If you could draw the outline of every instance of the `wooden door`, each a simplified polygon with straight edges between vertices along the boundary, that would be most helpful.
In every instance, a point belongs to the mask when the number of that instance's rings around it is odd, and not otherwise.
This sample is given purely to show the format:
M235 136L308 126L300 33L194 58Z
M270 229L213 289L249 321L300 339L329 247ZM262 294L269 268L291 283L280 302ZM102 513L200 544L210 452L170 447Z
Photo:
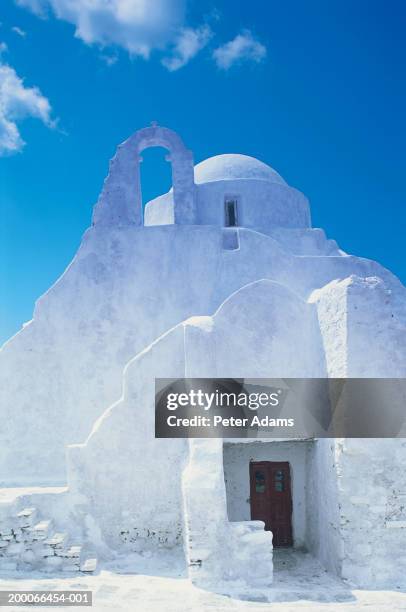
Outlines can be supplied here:
M273 531L273 547L292 546L292 503L291 490L290 467L288 462L250 462L250 487L251 519L264 521L266 530Z

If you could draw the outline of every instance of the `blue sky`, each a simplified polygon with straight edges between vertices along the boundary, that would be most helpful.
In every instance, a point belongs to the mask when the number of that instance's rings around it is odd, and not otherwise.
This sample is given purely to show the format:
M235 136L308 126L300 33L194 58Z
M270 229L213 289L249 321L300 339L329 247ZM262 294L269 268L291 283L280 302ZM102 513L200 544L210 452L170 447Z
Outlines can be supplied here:
M0 279L0 341L8 338L32 317L34 302L63 272L79 245L116 146L136 130L155 120L178 131L194 153L196 162L217 153L238 152L256 156L274 167L289 183L304 192L310 199L314 226L321 227L347 252L377 260L406 282L404 239L406 224L405 111L406 105L405 50L406 4L399 0L356 0L216 1L148 0L149 10L145 12L145 0L108 0L111 11L87 13L83 0L3 0L0 11L0 151L0 204L1 210ZM145 201L168 189L170 180L169 165L164 162L162 149L144 152L143 187Z

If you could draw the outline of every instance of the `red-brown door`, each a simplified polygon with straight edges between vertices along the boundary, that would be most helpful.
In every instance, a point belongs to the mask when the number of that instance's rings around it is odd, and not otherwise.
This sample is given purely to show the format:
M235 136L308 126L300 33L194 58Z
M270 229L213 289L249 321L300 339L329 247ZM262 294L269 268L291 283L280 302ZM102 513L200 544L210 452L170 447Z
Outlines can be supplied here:
M273 531L273 547L292 546L292 505L290 471L289 462L250 462L250 487L251 519L264 521L266 530Z

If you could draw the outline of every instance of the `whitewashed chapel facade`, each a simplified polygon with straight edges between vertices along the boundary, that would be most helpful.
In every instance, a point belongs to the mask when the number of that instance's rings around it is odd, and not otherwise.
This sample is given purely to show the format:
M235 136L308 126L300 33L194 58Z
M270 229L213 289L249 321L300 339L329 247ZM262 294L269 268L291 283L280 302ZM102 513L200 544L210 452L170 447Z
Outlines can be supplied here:
M141 130L119 146L93 214L93 221L68 269L36 303L33 318L0 352L1 379L0 482L4 492L0 509L0 567L79 567L84 559L67 552L65 541L49 544L50 525L38 529L38 520L51 518L57 531L105 560L114 554L168 548L183 550L191 579L197 584L226 592L272 589L272 536L259 521L251 521L250 486L262 492L264 484L289 490L291 503L289 544L309 550L329 570L361 586L395 586L406 582L406 440L330 439L300 441L172 440L154 439L154 377L406 377L406 290L394 275L373 261L345 254L322 230L312 228L308 200L265 163L244 155L218 155L194 166L193 155L173 131L155 125ZM143 215L140 176L141 152L154 145L166 148L172 165L173 189L147 204Z

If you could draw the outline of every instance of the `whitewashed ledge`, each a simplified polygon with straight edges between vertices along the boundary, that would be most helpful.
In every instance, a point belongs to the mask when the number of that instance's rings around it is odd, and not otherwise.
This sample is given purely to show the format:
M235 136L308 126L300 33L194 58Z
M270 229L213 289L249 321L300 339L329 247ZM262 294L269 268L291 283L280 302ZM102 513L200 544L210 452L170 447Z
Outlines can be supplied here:
M26 487L0 487L0 504L8 504L14 502L18 498L22 496L34 494L44 494L42 493L57 494L62 493L68 491L66 486L51 487L47 486L28 486Z

